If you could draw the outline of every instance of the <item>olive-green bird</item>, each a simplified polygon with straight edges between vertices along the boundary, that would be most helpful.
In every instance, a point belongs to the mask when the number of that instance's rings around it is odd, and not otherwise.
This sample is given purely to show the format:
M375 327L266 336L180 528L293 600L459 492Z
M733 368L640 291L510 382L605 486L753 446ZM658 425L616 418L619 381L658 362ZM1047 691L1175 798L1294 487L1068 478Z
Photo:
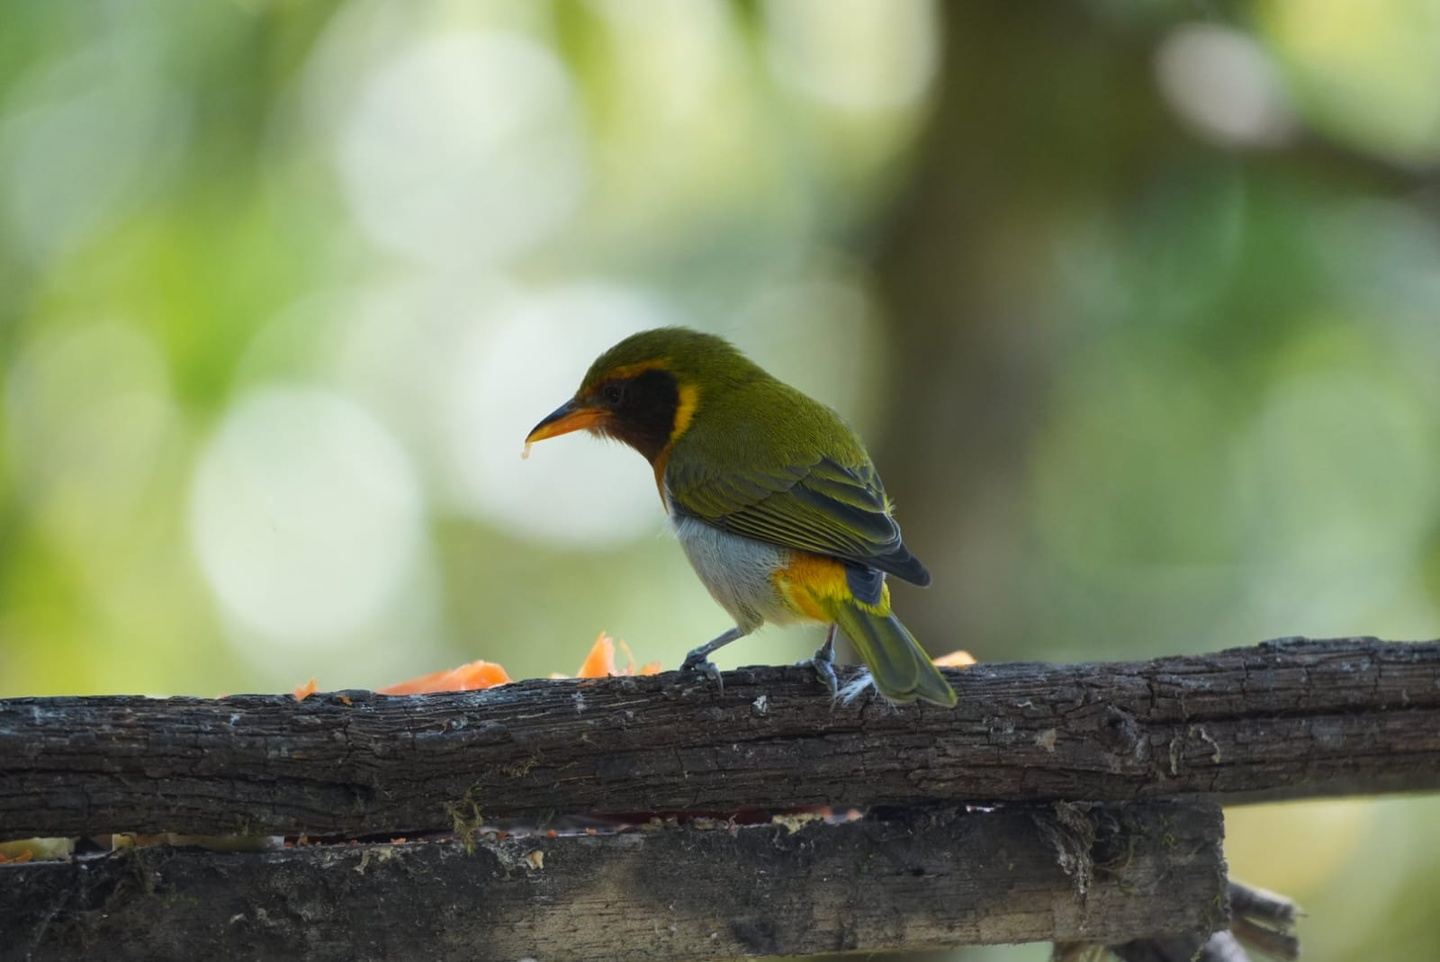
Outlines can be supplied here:
M617 344L594 361L574 396L530 431L527 444L581 429L623 441L650 460L666 511L689 561L716 601L733 617L736 626L689 653L681 670L700 669L720 679L708 655L766 623L810 621L830 624L829 635L813 662L833 691L833 639L837 624L850 638L883 696L900 703L920 698L949 707L957 695L892 610L886 574L923 586L930 584L930 574L907 548L878 475L858 436L831 410L771 376L720 337L675 327L638 333Z

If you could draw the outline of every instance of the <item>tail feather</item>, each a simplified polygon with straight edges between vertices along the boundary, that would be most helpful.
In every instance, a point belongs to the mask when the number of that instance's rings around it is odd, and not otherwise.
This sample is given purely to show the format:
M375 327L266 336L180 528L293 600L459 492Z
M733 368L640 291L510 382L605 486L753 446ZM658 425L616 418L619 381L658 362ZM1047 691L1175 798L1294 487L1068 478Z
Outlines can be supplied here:
M877 689L882 695L896 702L909 702L918 698L951 708L958 700L954 691L913 636L893 614L878 614L851 599L832 603L831 616L854 645L863 662L869 667Z
M902 543L887 555L879 558L868 558L866 563L921 587L928 587L932 580L931 574L921 562Z

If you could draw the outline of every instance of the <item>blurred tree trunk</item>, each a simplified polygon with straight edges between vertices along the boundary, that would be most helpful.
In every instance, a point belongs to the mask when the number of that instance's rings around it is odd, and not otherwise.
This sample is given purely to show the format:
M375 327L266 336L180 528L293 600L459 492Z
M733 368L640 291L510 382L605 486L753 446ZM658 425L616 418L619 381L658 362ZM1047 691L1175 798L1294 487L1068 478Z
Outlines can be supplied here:
M1048 372L1057 350L1051 322L1066 311L1051 283L1055 230L1077 213L1122 199L1160 163L1185 147L1155 90L1150 59L1152 35L1124 21L1102 19L1086 4L943 3L937 6L943 19L944 59L935 108L912 180L892 212L874 255L880 294L894 334L892 389L880 462L913 550L930 565L943 589L901 602L907 621L934 652L973 647L980 658L1002 657L1012 614L995 608L1021 563L1027 454L1043 415Z

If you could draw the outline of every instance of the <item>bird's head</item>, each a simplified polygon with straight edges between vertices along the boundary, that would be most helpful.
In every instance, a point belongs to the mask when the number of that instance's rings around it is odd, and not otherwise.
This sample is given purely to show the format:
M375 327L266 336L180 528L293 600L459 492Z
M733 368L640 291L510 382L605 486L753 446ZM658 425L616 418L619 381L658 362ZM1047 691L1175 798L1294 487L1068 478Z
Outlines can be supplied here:
M582 429L621 440L655 463L690 425L708 395L765 374L721 337L678 327L667 327L634 334L603 353L591 366L575 395L535 426L525 440L531 443Z

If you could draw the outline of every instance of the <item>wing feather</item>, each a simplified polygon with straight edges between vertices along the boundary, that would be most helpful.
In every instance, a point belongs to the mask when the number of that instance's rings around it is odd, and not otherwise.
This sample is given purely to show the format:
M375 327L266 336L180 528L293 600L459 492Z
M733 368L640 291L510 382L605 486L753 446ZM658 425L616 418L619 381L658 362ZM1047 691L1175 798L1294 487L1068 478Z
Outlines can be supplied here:
M675 508L730 532L758 540L837 558L861 566L883 570L919 584L929 584L929 574L903 545L900 529L891 514L891 506L873 466L867 462L851 467L823 455L808 464L787 465L741 474L716 475L672 460L665 476Z

